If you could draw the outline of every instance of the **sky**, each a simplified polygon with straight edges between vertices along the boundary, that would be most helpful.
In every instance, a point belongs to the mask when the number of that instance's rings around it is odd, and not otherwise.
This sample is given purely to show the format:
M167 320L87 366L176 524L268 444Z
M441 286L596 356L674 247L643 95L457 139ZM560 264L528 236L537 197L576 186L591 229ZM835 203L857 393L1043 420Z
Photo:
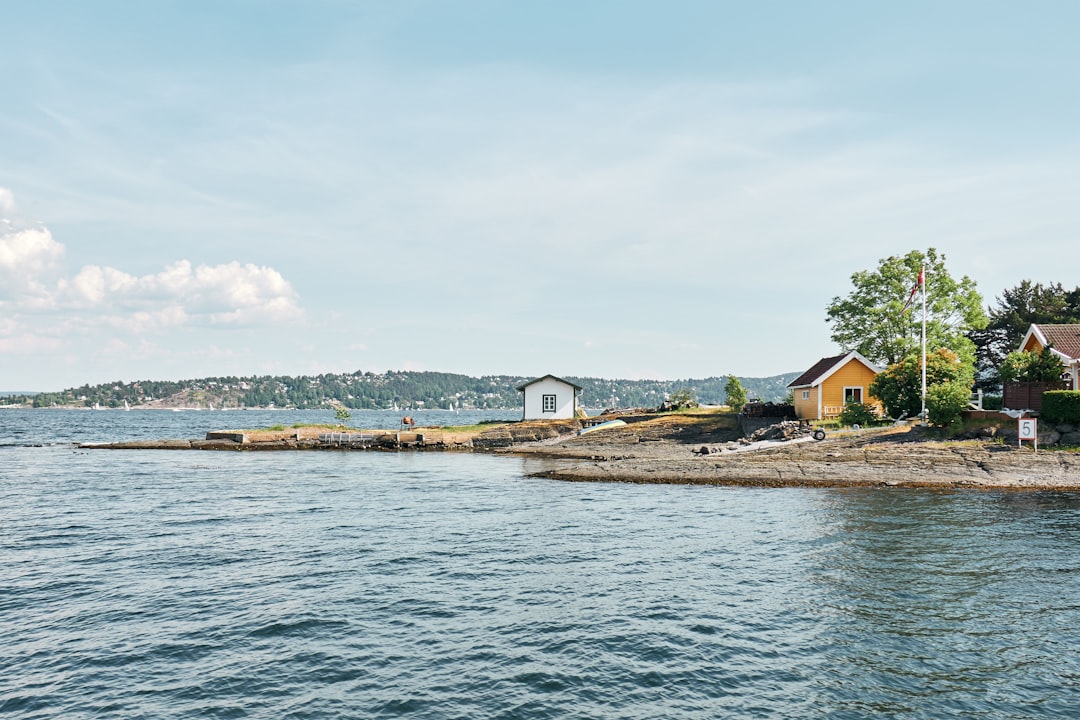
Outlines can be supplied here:
M1073 2L833 2L396 0L44 1L5 4L0 35L0 391L45 391L120 380L426 370L466 373L676 379L729 374L754 377L801 371L835 351L824 308L852 290L850 277L888 256L936 247L954 277L971 276L988 304L1024 279L1080 286L1080 43L1080 4Z

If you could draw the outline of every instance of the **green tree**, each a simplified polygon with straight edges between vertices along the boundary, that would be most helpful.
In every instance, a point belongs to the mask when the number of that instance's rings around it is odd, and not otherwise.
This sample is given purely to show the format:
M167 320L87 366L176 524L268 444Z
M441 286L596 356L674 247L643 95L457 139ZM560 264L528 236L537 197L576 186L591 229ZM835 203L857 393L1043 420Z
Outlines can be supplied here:
M894 256L880 260L876 270L855 272L851 278L854 289L846 298L834 297L827 309L827 320L832 326L832 340L846 350L856 350L873 362L884 365L896 364L921 347L921 293L912 300L912 306L905 312L904 308L924 266L927 298L927 351L946 347L967 363L974 364L975 346L968 334L986 327L987 319L975 282L966 276L956 281L946 269L944 256L930 247L926 253L912 251L902 257Z
M1046 346L1039 353L1033 352L1015 351L1008 354L1002 363L999 373L1001 380L1007 382L1015 381L1028 382L1050 382L1060 380L1065 371L1065 367L1061 360L1052 350L1051 346Z
M335 416L337 420L343 422L347 421L351 418L351 414L347 408L343 405L339 405L336 406Z
M869 393L881 401L890 417L914 417L920 414L922 407L922 367L920 353L908 355L901 362L890 365L874 379L869 387ZM968 398L973 381L973 369L971 365L962 361L956 354L945 348L940 348L927 356L927 376L928 398L932 387L953 382L965 388Z
M726 400L726 404L736 412L741 412L747 401L747 394L742 384L738 378L733 375L729 375L725 386Z

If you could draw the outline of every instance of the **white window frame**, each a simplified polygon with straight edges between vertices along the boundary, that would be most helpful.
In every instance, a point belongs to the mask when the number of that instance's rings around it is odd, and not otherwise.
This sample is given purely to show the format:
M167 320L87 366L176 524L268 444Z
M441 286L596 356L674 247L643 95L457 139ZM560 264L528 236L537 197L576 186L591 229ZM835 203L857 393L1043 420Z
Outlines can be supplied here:
M845 386L843 389L843 403L846 407L847 404L857 402L861 404L864 402L864 388L861 386ZM848 400L848 395L849 391L857 391L858 399Z
M810 399L810 390L803 390L802 393L802 400L807 401Z
M557 394L542 394L542 412L547 413L553 413L557 412Z

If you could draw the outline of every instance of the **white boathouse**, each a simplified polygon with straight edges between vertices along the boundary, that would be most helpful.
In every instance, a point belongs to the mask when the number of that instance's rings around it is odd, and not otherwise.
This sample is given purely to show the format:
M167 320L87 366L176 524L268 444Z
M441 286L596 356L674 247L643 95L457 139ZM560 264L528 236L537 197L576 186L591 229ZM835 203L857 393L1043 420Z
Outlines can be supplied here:
M554 419L571 419L576 416L578 395L582 389L580 386L549 374L526 383L516 388L524 393L523 406L523 420Z

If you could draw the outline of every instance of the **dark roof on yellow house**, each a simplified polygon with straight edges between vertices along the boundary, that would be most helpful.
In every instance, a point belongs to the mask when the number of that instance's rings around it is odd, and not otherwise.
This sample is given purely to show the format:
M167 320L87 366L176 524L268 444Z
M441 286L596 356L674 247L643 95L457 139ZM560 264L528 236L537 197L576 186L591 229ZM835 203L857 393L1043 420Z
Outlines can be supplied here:
M876 366L855 350L850 352L835 356L823 358L816 363L808 370L791 382L788 386L789 388L810 387L821 383L851 359L855 359L877 374L882 370Z

